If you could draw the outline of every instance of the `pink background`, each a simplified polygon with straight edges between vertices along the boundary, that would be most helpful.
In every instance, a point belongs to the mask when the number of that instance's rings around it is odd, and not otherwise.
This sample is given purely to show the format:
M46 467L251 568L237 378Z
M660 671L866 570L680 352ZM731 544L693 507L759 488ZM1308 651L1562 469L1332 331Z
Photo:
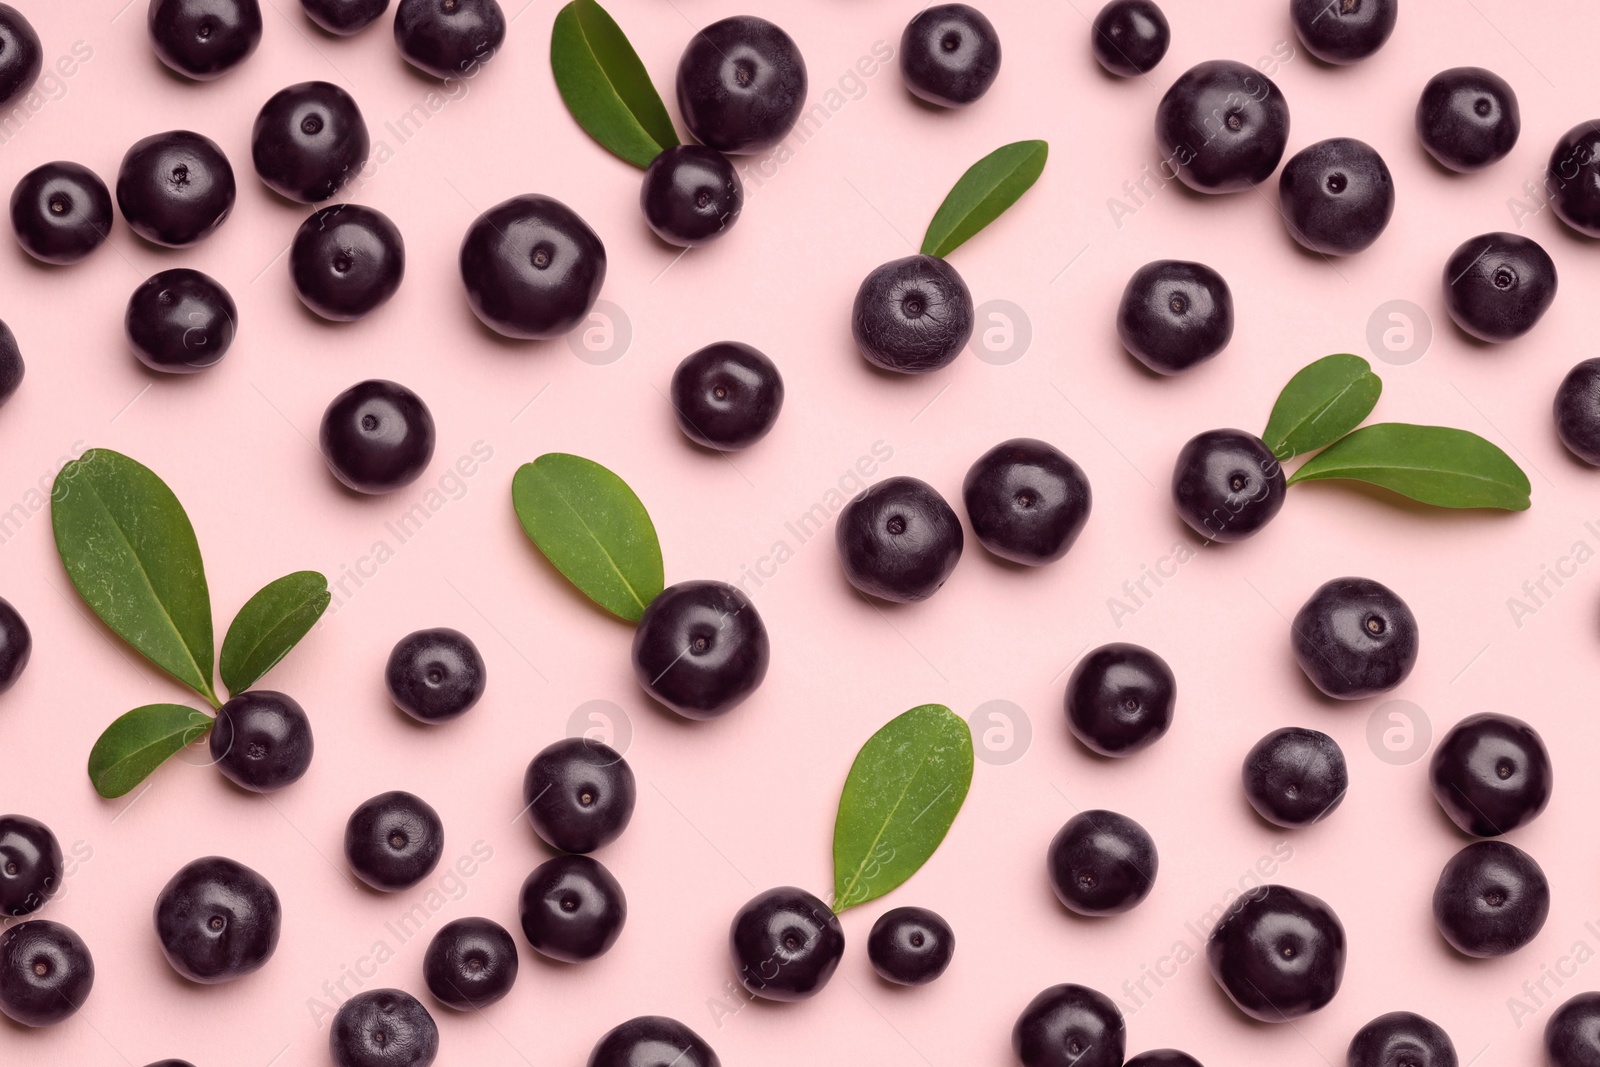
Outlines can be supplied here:
M989 96L959 114L922 109L871 55L897 39L915 4L825 2L767 9L800 41L826 122L777 160L744 162L748 205L727 239L677 260L641 223L637 173L590 142L561 107L546 60L555 0L517 7L503 54L403 144L387 127L438 87L397 57L388 21L349 41L319 34L289 0L267 0L264 45L242 68L207 86L170 77L150 52L139 2L21 0L52 63L82 41L93 51L0 148L0 189L45 160L77 159L110 180L133 139L182 126L219 140L240 178L235 218L196 250L163 252L117 225L109 248L66 270L0 248L0 306L29 362L26 384L0 414L0 505L27 517L0 542L0 588L33 627L32 666L0 704L0 807L43 818L77 858L65 893L41 914L75 927L96 954L98 984L80 1016L45 1032L0 1025L0 1061L110 1067L172 1057L246 1067L326 1063L325 981L418 992L425 939L450 918L482 913L515 930L519 882L547 853L518 814L522 768L591 699L625 708L641 794L631 830L599 855L629 891L630 922L612 953L580 968L547 964L525 949L516 990L478 1018L438 1008L443 1064L580 1063L603 1030L637 1013L673 1014L707 1036L727 1064L1008 1065L1012 1020L1042 986L1076 980L1115 995L1128 1011L1129 1051L1178 1045L1208 1063L1337 1063L1357 1026L1385 1010L1416 1009L1448 1027L1465 1063L1535 1063L1546 997L1600 985L1600 870L1592 702L1600 476L1567 457L1551 430L1549 399L1568 366L1589 355L1600 252L1531 204L1520 223L1558 262L1562 294L1530 337L1492 349L1466 342L1443 314L1438 272L1458 242L1520 224L1511 207L1562 131L1593 116L1593 53L1600 13L1581 0L1408 2L1389 46L1355 69L1321 67L1294 40L1283 0L1171 1L1172 52L1147 80L1103 77L1087 53L1089 5L987 0L1006 58ZM98 731L128 707L186 696L94 622L66 583L37 492L74 448L118 448L157 469L185 502L207 557L218 636L251 591L292 568L319 567L352 594L266 682L299 698L314 719L318 756L304 781L270 798L240 794L190 751L124 801L97 799L82 768ZM1321 581L1346 573L1381 579L1407 598L1424 630L1419 666L1399 692L1442 731L1462 716L1491 709L1529 718L1552 746L1559 785L1547 814L1513 836L1550 874L1555 904L1542 936L1510 959L1468 962L1440 942L1428 913L1437 871L1464 841L1431 801L1422 762L1397 767L1368 749L1367 724L1382 699L1337 706L1312 692L1290 658L1286 619ZM1175 546L1195 547L1165 491L1173 455L1193 432L1231 424L1258 431L1288 374L1329 351L1368 352L1368 316L1390 299L1414 300L1432 317L1433 343L1420 362L1376 365L1387 385L1375 418L1461 425L1506 447L1532 478L1534 509L1521 515L1431 512L1340 485L1305 486L1256 540L1169 563ZM892 714L934 700L966 714L994 699L1025 709L1033 744L1018 761L979 763L971 797L942 850L907 887L843 917L850 948L833 985L809 1003L733 1011L725 926L747 897L781 883L828 891L834 801L856 748ZM586 605L530 547L508 506L515 467L550 449L583 453L622 473L655 514L671 580L743 576L775 642L767 684L725 721L687 725L648 703L630 678L628 628ZM1015 434L1048 438L1084 465L1097 494L1092 522L1067 560L1036 572L999 565L974 542L940 595L910 609L866 604L843 583L828 534L802 546L786 529L878 446L877 476L917 475L957 500L964 470L985 448ZM1291 152L1325 136L1357 135L1384 154L1399 190L1395 219L1373 249L1335 265L1297 251L1264 193L1202 199L1170 184L1116 224L1106 202L1158 157L1149 128L1159 94L1194 61L1260 59L1292 104ZM299 307L281 255L307 209L275 199L252 175L247 138L256 108L283 84L314 77L346 85L390 156L347 193L392 215L406 236L410 269L398 300L357 325L326 325ZM1012 213L952 256L979 301L1010 300L1031 319L1031 347L1009 364L965 356L945 372L905 381L873 374L851 349L847 308L866 271L908 251L954 178L997 144L1037 136L1053 145L1045 176ZM565 341L506 344L477 326L462 297L455 249L476 212L528 190L564 199L603 235L611 262L603 296L631 322L632 344L612 363L581 361ZM1193 953L1207 919L1258 867L1333 904L1349 930L1348 977L1332 1007L1289 1028L1252 1025L1227 1004ZM217 852L265 873L284 899L284 939L265 970L224 988L188 986L162 960L149 920L156 891L187 860ZM1112 309L1129 273L1158 257L1201 258L1231 282L1239 327L1222 357L1179 380L1151 379L1116 344ZM423 394L440 426L437 457L421 481L384 499L358 499L337 487L309 442L332 395L365 376L393 377ZM1066 671L1087 646L1131 639L1165 655L1179 677L1179 715L1168 739L1134 760L1099 762L1068 740L1059 708ZM789 402L772 436L731 460L694 450L677 433L664 394L674 365L693 348L723 338L754 343L783 367ZM126 296L149 273L180 264L213 273L237 298L242 332L222 365L188 380L148 375L128 353L120 325ZM1077 807L1124 811L1152 831L1163 857L1154 895L1126 917L1081 922L1056 905L1043 872L1045 844ZM1483 174L1451 177L1426 159L1411 130L1413 102L1431 73L1461 63L1496 69L1520 94L1524 133L1512 156ZM346 813L391 787L418 791L444 816L446 864L489 850L468 876L385 897L352 885L339 852ZM1291 723L1331 732L1350 759L1350 797L1325 825L1290 834L1259 822L1236 784L1241 756L1263 732ZM418 729L387 703L381 667L396 638L434 624L467 630L487 657L492 682L480 708L447 728ZM900 903L932 907L953 922L960 946L945 978L916 992L888 988L871 974L863 946L875 915ZM745 7L713 0L611 5L663 89L692 30ZM1158 589L1115 619L1108 603L1149 567L1174 574ZM1507 599L1558 567L1564 582L1518 620ZM403 545L386 526L419 502L435 510ZM423 933L404 945L386 927L422 903ZM493 455L462 479L449 472L478 443ZM370 975L377 941L394 955Z

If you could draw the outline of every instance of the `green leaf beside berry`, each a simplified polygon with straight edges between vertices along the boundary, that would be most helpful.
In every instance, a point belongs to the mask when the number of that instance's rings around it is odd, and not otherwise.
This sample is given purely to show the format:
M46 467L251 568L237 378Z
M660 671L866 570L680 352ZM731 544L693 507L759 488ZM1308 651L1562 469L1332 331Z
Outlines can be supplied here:
M317 571L298 571L273 581L250 598L235 617L223 642L220 659L221 680L232 696L248 689L282 659L315 624L332 600L326 578Z
M572 0L556 14L551 37L551 67L558 89L571 115L590 136L618 157L643 169L665 148L680 144L670 117L643 64L620 27L596 0Z
M1048 144L1041 140L1028 140L1002 146L980 160L967 170L956 183L936 212L927 230L921 248L921 254L944 257L991 223L1016 202L1040 177L1048 155Z
M1296 373L1280 393L1263 436L1264 442L1280 462L1325 447L1356 428L1372 412L1382 391L1382 383L1365 359L1351 354L1336 354L1319 359Z
M1306 462L1288 480L1289 485L1310 481L1338 479L1358 481L1379 486L1426 504L1448 508L1489 508L1519 511L1530 507L1530 483L1525 473L1503 450L1474 433L1453 428L1399 423L1380 423L1357 429Z
M213 718L200 710L182 704L158 703L135 708L116 719L95 742L88 761L88 774L97 792L107 799L124 796L174 754L203 737L213 724Z

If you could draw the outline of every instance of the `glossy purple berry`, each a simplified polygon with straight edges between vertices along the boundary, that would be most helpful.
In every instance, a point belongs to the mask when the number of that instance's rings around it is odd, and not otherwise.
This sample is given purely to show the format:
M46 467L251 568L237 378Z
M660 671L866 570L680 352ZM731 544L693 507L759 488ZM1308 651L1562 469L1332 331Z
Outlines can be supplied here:
M541 954L558 961L574 963L595 959L609 951L621 935L627 916L626 896L614 876L598 861L583 855L560 855L538 866L525 880L520 895L521 927L530 945Z
M1600 358L1591 358L1578 363L1564 377L1557 391L1553 405L1556 430L1561 441L1575 457L1593 466L1600 466Z
M1600 119L1581 122L1566 132L1553 148L1544 179L1544 188L1549 191L1549 202L1557 215L1565 224L1580 233L1592 237L1600 237Z
M720 1067L720 1060L709 1044L691 1029L675 1019L658 1016L643 1016L626 1021L606 1033L596 1044L587 1061L587 1067Z
M437 1056L439 1041L437 1026L427 1009L411 995L398 989L386 988L359 992L341 1004L329 1030L329 1049L335 1067L429 1067Z
M486 688L486 666L474 643L465 634L450 628L441 627L416 631L401 639L392 649L385 668L385 681L390 697L401 710L419 722L438 723L456 719L475 705Z
M1432 157L1443 166L1462 174L1480 170L1507 156L1518 141L1521 125L1518 99L1512 87L1495 73L1478 67L1453 67L1437 74L1424 86L1414 117L1419 140Z
M1044 989L1028 1005L1015 1022L1012 1032L1012 1049L1023 1067L1122 1067L1125 1053L1126 1031L1124 1019L1114 1002L1096 990L1076 984L1061 984Z
M1571 997L1560 1006L1546 1024L1543 1036L1544 1049L1551 1067L1600 1067L1600 992L1581 992Z
M1553 788L1553 770L1549 753L1539 733L1525 721L1500 713L1480 713L1463 718L1440 740L1430 760L1429 775L1433 794L1448 817L1465 832L1480 837L1498 836L1531 822L1548 806Z
M1150 0L1110 0L1097 15L1091 25L1091 45L1095 58L1107 72L1123 77L1132 77L1147 73L1157 65L1166 54L1171 40L1169 24L1159 6Z
M1206 955L1212 976L1243 1013L1263 1023L1286 1023L1325 1008L1340 990L1346 962L1346 935L1342 924L1331 908L1318 897L1274 883L1251 891L1238 898L1214 927L1207 940Z
M345 857L353 873L368 886L383 892L393 892L417 885L436 868L442 854L444 839L443 824L436 810L414 794L396 790L377 795L359 805L347 820L344 838Z
M0 917L13 917L27 915L39 909L60 890L63 876L63 855L56 837L45 824L26 815L0 815Z
M1384 45L1394 30L1397 20L1398 0L1290 0L1291 18L1300 40L1313 55L1327 63L1339 65L1350 64L1369 57Z
M1179 454L1172 479L1172 495L1179 515L1202 539L1225 543L1243 540L1260 531L1281 510L1286 494L1286 480L1278 459L1258 437L1235 428L1203 432L1187 442Z
M291 245L290 270L294 288L302 303L319 316L334 321L355 321L386 303L398 289L405 273L405 246L400 231L387 216L373 208L347 203L318 209L302 223Z
M1405 601L1382 583L1359 577L1341 577L1322 584L1298 611L1291 623L1291 640L1295 658L1308 679L1323 693L1336 699L1355 700L1395 689L1410 675L1418 657L1420 641L1418 622Z
M17 391L25 375L25 364L14 333L4 322L0 320L0 406L4 405ZM9 687L8 676L5 661L5 620L0 617L0 692Z
M335 35L346 36L354 35L373 23L388 9L389 0L301 0L301 4L308 18L324 30Z
M118 207L132 230L147 241L167 247L185 247L197 243L216 231L230 215L236 201L236 182L232 166L220 147L208 137L184 129L148 136L135 143L125 155L118 172L115 191Z
M669 244L680 247L691 247L708 243L724 235L738 219L744 203L743 186L733 165L719 152L702 145L673 145L661 151L647 168L641 188L640 203L647 223L656 235Z
M441 79L469 77L477 73L476 68L492 59L506 37L507 21L497 0L399 0L394 21L395 41L403 57L415 67Z
M1070 730L1083 745L1105 757L1127 757L1148 747L1164 736L1172 724L1176 687L1174 673L1163 658L1142 646L1119 642L1101 646L1087 653L1073 670L1066 687L1065 708Z
M777 146L793 128L805 106L808 81L805 63L794 40L778 26L757 16L733 16L712 24L695 34L680 59L676 77L676 94L680 112L691 134L703 144L722 153L739 154L761 153Z
M366 494L386 494L417 480L433 456L436 434L433 417L417 393L392 381L374 379L358 383L338 395L324 412L319 435L320 449L332 473L348 488Z
M1161 99L1156 112L1156 136L1163 155L1183 183L1203 194L1245 191L1266 181L1276 169L1286 147L1290 125L1289 108L1279 88L1255 67L1227 59L1202 62L1180 76Z
M966 346L974 328L974 306L970 292L958 272L944 258L919 254L891 261L873 270L859 286L852 309L852 335L864 359L881 369L906 374L920 374L943 368L955 360Z
M262 38L263 20L258 0L151 0L147 14L148 31L156 56L170 69L190 79L204 81L216 79L240 64L256 50Z
M32 643L31 632L20 614L9 601L0 597L0 694L7 691L19 680L31 657ZM1 340L10 331L0 331Z
M1157 848L1148 833L1136 821L1109 810L1083 811L1068 820L1049 845L1046 867L1056 896L1067 909L1084 916L1110 916L1131 910L1144 900L1153 889L1159 866Z
M1117 314L1117 332L1126 350L1148 369L1163 375L1175 375L1213 358L1226 348L1234 332L1234 310L1231 290L1220 274L1205 264L1176 260L1158 260L1140 267L1129 280L1122 295Z
M523 780L523 797L530 820L539 837L553 848L570 853L587 854L615 840L625 830L633 814L637 792L634 774L622 756L609 746L586 738L566 738L542 749L529 764Z
M784 383L776 364L765 354L745 343L727 341L710 344L693 352L680 363L672 376L670 396L680 429L692 442L721 451L738 451L759 441L771 430L781 410L785 394Z
M27 920L0 932L0 1012L23 1027L43 1027L60 1023L77 1012L87 1000L95 981L95 965L86 944L74 931L64 925L47 920Z
M171 374L192 374L206 369L221 361L233 343L238 326L238 310L230 294L217 280L196 270L179 267L159 272L142 283L130 297L124 317L125 332L132 350L141 363L153 370Z
M486 326L505 336L520 339L543 339L563 335L585 320L598 297L607 269L606 251L598 235L568 206L547 196L529 194L506 200L480 215L469 228L459 252L459 265L470 308Z
M1056 447L1032 438L1014 438L995 446L978 459L968 471L963 483L963 501L975 534L987 550L1004 559L1027 566L1039 566L1061 559L1071 549L1088 521L1092 503L1090 485L1083 469Z
M10 202L11 221L18 244L38 261L63 266L81 261L105 243L111 231L113 216L111 193L97 174L74 162L59 161L41 165L25 174L14 188Z
M310 204L331 198L366 165L371 142L367 126L354 99L341 88L328 82L312 81L293 84L273 95L259 111L252 130L252 159L258 175L268 187L289 200Z
M1460 953L1473 958L1499 958L1523 948L1539 934L1548 916L1551 904L1549 884L1541 868L1528 854L1504 841L1478 841L1464 847L1446 864L1431 899L1434 918L1442 938Z
M900 69L907 88L915 96L931 104L949 108L968 106L987 92L999 73L1002 55L998 34L989 19L980 11L963 3L943 3L924 8L908 22L900 40Z
M473 917L454 920L444 925L431 939L423 960L424 979L434 997L447 1006L461 1011L476 1010L497 1002L509 993L518 974L519 962L516 945L512 936L505 928L489 919Z
M154 924L165 957L176 972L194 983L209 984L227 982L258 970L273 956L281 933L282 911L277 892L259 873L233 860L214 856L198 859L182 867L160 891L154 909Z
M1278 826L1296 828L1312 825L1327 817L1342 802L1348 788L1348 770L1343 753L1335 740L1322 732L1296 727L1273 730L1253 746L1245 758L1242 773L1244 791L1251 805L1263 819Z
M1382 1015L1368 1023L1357 1032L1347 1050L1346 1067L1458 1067L1458 1059L1453 1043L1443 1028L1425 1017L1407 1011L1396 1011Z
M957 514L937 491L920 479L898 476L875 483L848 502L836 520L835 539L845 577L860 593L901 604L924 601L939 590L955 569L964 547L964 534Z
M0 4L0 110L9 110L32 89L42 71L43 53L39 37L23 14L10 4Z
M737 587L718 581L688 581L670 586L652 600L639 620L631 649L635 678L652 697L686 719L711 719L725 714L748 698L765 679L771 655L768 633L755 607Z
M1539 243L1516 234L1497 232L1474 237L1460 244L1445 265L1442 276L1445 303L1450 316L1463 331L1480 340L1493 343L1510 341L1531 331L1553 303L1558 289L1558 274L1553 260Z
M807 891L793 887L781 887L759 894L745 904L735 915L730 930L730 950L739 981L750 994L765 1000L796 1001L810 998L823 990L836 970L844 952L845 938L839 919L825 903Z
M210 756L220 772L241 788L256 793L271 793L298 781L308 770L315 749L308 715L298 703L283 693L255 688L232 698L219 710L209 738Z
M1367 144L1352 138L1334 138L1314 143L1291 157L1280 174L1279 203L1289 234L1305 248L1327 255L1350 255L1366 249L1378 239L1394 213L1395 197L1393 179L1381 156Z
M923 985L938 979L950 965L955 946L955 937L948 923L939 915L924 908L901 907L885 912L874 924L869 935L867 950L870 962L879 976L890 983L910 986Z

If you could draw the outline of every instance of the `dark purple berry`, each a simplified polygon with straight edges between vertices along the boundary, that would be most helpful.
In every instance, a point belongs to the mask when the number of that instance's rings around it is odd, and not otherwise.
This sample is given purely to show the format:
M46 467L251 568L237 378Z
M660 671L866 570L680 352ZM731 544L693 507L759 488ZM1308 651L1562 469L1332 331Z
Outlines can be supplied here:
M751 695L765 678L770 660L770 645L767 631L756 609L738 588L718 581L690 581L669 586L648 605L637 625L632 646L632 660L637 681L651 696L684 718L711 719L727 713Z
M315 203L329 199L365 166L370 148L370 134L355 100L342 89L328 82L313 81L294 84L273 95L257 114L252 133L252 157L257 174L266 185L285 198L302 203Z
M258 793L270 793L298 781L308 770L315 749L309 719L299 704L283 693L259 689L246 691L226 702L219 710L209 738L210 754L219 771L241 788Z
M43 53L40 39L26 18L10 4L0 4L0 110L10 110L34 85L42 69Z
M340 36L348 36L356 34L377 20L388 8L390 0L301 0L301 4L308 18L324 30Z
M1203 432L1187 442L1179 454L1173 473L1172 495L1180 517L1201 537L1214 542L1236 542L1254 535L1277 515L1285 499L1286 481L1279 461L1258 437L1235 428Z
M1279 186L1279 202L1290 236L1308 249L1328 255L1350 255L1364 250L1378 239L1394 213L1395 196L1392 178L1384 161L1368 144L1352 138L1333 138L1312 144L1294 155L1282 169Z
M462 1011L480 1009L503 999L513 987L519 968L517 949L511 934L502 926L486 918L463 918L446 923L431 939L423 960L424 979L434 997L445 1005Z
M505 336L520 339L540 339L561 336L586 319L598 296L606 274L607 260L604 245L594 231L565 204L546 196L530 194L506 200L480 215L469 228L459 252L460 270L471 309L485 325Z
M846 579L861 593L904 604L926 600L939 590L958 564L964 544L964 534L956 513L938 492L922 480L901 476L879 481L848 502L836 520L836 543Z
M257 872L231 859L213 856L195 860L181 868L162 889L154 907L154 923L165 957L176 972L193 982L207 984L227 982L258 970L272 957L278 943L281 929L281 904L273 887Z
M909 374L926 373L949 365L967 345L974 327L974 306L970 292L958 272L943 258L919 254L887 262L870 273L858 288L852 311L852 334L863 358L885 370Z
M30 914L40 908L60 890L63 876L63 855L57 839L45 824L24 815L2 815L0 819L0 916L12 917Z
M1343 800L1348 787L1348 772L1343 752L1333 738L1321 732L1295 727L1277 729L1263 737L1248 753L1243 764L1242 779L1247 800L1262 818L1276 825L1291 828L1309 826L1327 817Z
M432 415L420 397L409 389L392 381L374 379L360 382L338 395L324 412L319 435L320 449L332 473L348 488L366 494L385 494L415 481L426 468L433 455L436 433Z
M720 1067L720 1060L709 1044L691 1029L674 1019L658 1016L643 1016L624 1022L606 1033L594 1047L587 1062L587 1067Z
M1124 290L1117 314L1117 332L1126 350L1148 368L1161 375L1176 375L1216 356L1229 344L1235 327L1232 292L1220 274L1204 264L1175 260L1159 260L1147 264L1134 273Z
M403 57L419 69L442 79L459 78L476 74L475 68L493 58L505 40L507 24L504 14L497 0L400 0L396 10L394 29L396 43Z
M1002 55L999 37L991 21L974 7L957 2L924 7L906 26L900 42L900 69L908 90L923 101L944 107L962 107L974 102L986 93L999 73Z
M1561 441L1576 457L1591 465L1600 466L1600 358L1592 358L1576 364L1564 378L1559 387L1554 400L1554 415L1557 433Z
M31 657L32 643L31 632L20 614L8 601L0 597L0 694L7 691L19 680Z
M793 887L781 887L759 894L738 910L730 927L730 950L740 983L752 996L775 1001L802 1001L821 992L833 975L843 955L846 940L840 922L829 906L807 891Z
M405 246L400 231L386 215L366 206L344 203L317 210L302 223L291 245L290 266L294 287L302 303L321 317L336 321L358 320L388 301L399 288L405 272Z
M435 869L442 854L444 838L443 824L436 810L414 794L402 791L390 791L371 798L356 808L347 821L344 838L344 853L351 870L368 886L385 893L414 887Z
M1169 23L1160 8L1151 0L1111 0L1096 16L1091 26L1091 44L1094 55L1103 68L1114 75L1132 77L1147 73L1157 65L1167 52L1171 38Z
M1514 339L1531 331L1553 303L1559 285L1554 261L1536 241L1510 233L1499 232L1480 235L1461 244L1446 262L1442 278L1446 306L1451 317L1464 332L1483 341L1497 343Z
M669 392L680 429L692 442L721 451L738 451L762 439L774 425L784 401L784 386L781 374L771 359L755 348L739 342L717 342L697 350L683 360L674 372Z
M131 228L143 239L168 247L183 247L199 242L217 230L228 217L236 201L236 184L233 169L222 149L210 138L183 129L144 137L127 151L120 166L115 189L118 207Z
M627 902L620 884L602 864L587 855L560 855L540 865L525 879L520 896L521 927L531 946L546 957L569 963L588 961L605 954L620 937L627 915Z
M1012 1030L1012 1049L1024 1067L1123 1067L1126 1037L1124 1018L1114 1003L1098 991L1076 984L1062 984L1046 988L1033 999L1018 1018Z
M1553 771L1548 751L1538 732L1527 723L1505 714L1481 713L1462 718L1440 741L1430 760L1429 773L1433 794L1447 815L1461 830L1479 837L1496 837L1534 820L1548 805L1553 787Z
M69 927L47 920L28 920L0 932L0 1013L26 1027L43 1027L60 1023L78 1011L86 1001L94 985L95 969L91 954L82 939Z
M947 922L935 912L915 907L901 907L886 912L873 924L868 941L868 957L879 976L892 983L911 986L927 984L941 976L951 963L955 945L954 934Z
M486 688L486 666L474 643L460 631L443 627L416 631L401 639L392 649L386 665L385 680L390 697L401 710L418 721L432 723L448 721L463 714L478 702Z
M25 375L25 364L18 344L14 334L4 322L0 320L0 406L4 405L17 391ZM5 621L0 617L0 693L10 685L6 680L8 673L5 667L4 641ZM14 672L10 676L14 679Z
M1425 149L1442 165L1462 174L1480 170L1505 157L1515 145L1520 133L1520 112L1517 97L1511 86L1494 73L1479 67L1452 67L1430 78L1423 90L1415 114L1416 131Z
M1600 237L1600 120L1589 120L1572 127L1556 144L1549 159L1544 185L1550 197L1549 202L1559 218L1574 230L1591 237Z
M1433 916L1442 937L1461 954L1477 958L1497 958L1513 953L1530 943L1542 929L1550 910L1550 887L1539 865L1527 853L1503 841L1478 841L1464 847L1447 863L1436 886L1432 901Z
M1127 912L1143 901L1153 889L1159 865L1156 847L1148 833L1135 821L1112 811L1095 810L1081 812L1068 821L1052 840L1047 855L1047 870L1057 898L1070 910L1084 916L1107 916Z
M135 356L147 367L167 374L193 374L216 364L225 356L235 337L238 323L237 307L227 290L212 277L190 268L172 268L151 276L134 291L127 305L124 322L126 334Z
M1409 676L1417 660L1420 640L1417 620L1405 602L1389 588L1371 579L1344 576L1322 584L1298 611L1291 624L1291 639L1295 658L1308 679L1327 696L1348 700L1360 699L1395 689Z
M760 153L777 146L792 129L804 108L808 81L805 63L794 40L777 25L755 16L734 16L709 25L693 37L679 61L676 78L678 108L691 134L703 144L720 152L735 154Z
M101 179L87 168L73 162L59 161L42 165L25 174L14 188L10 203L11 222L18 242L28 254L45 263L64 265L79 262L100 247L108 238L113 220L111 194Z
M1291 0L1290 7L1292 21L1299 39L1313 55L1327 63L1341 65L1354 63L1373 54L1385 44L1394 30L1397 17L1398 0Z
M258 0L151 0L148 10L147 25L154 51L161 62L177 73L198 81L208 81L219 77L243 62L256 50L262 38L263 22Z
M1600 1067L1600 992L1583 992L1573 996L1563 1003L1546 1024L1543 1037L1544 1048L1551 1067Z
M615 840L626 828L632 816L636 799L636 783L632 770L620 754L607 745L585 738L567 738L549 745L534 757L525 773L522 789L526 808L535 831L551 847L569 853L589 853Z
M1316 1012L1332 1001L1341 986L1346 959L1346 933L1336 914L1319 898L1275 883L1250 891L1238 898L1210 932L1205 951L1212 976L1243 1013L1261 1022L1282 1023Z
M1082 468L1052 445L1028 437L1005 441L986 452L969 469L963 483L963 501L975 534L986 549L1003 559L1035 567L1061 559L1071 548L1088 522L1093 496Z
M1287 143L1290 124L1289 108L1279 88L1256 68L1229 59L1202 62L1181 75L1168 90L1158 105L1155 124L1158 146L1183 183L1202 193L1242 192L1266 181L1277 168Z
M1346 1059L1347 1067L1457 1067L1458 1060L1455 1049L1447 1033L1435 1023L1412 1012L1396 1011L1377 1017L1359 1030L1349 1045Z
M1175 701L1175 676L1164 659L1144 647L1127 643L1111 643L1094 649L1083 657L1066 683L1065 708L1070 730L1082 744L1103 756L1127 757L1157 742L1171 727Z
M330 1028L329 1047L335 1067L429 1067L437 1056L439 1040L437 1025L425 1007L411 995L400 990L387 988L359 992L341 1004Z
M641 188L640 203L647 223L655 234L669 244L681 247L699 246L723 236L737 220L742 210L744 197L742 184L734 167L721 153L702 145L673 145L660 152L647 168Z

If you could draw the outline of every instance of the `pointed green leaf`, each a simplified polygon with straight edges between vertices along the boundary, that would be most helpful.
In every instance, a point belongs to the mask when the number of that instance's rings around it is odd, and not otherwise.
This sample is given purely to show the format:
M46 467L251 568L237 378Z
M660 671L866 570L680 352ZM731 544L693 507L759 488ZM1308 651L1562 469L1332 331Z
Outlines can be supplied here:
M1357 427L1371 413L1381 393L1382 383L1365 359L1351 354L1336 354L1317 360L1296 373L1281 392L1272 411L1262 440L1280 461L1327 446Z
M316 571L293 572L270 583L250 598L235 617L224 639L220 660L221 678L231 696L247 689L284 657L313 626L332 600L325 577Z
M555 16L551 40L551 67L559 91L573 117L600 145L635 166L646 167L663 149L680 143L669 115L643 64L617 23L595 0L572 0Z
M183 705L162 703L135 708L115 720L96 741L88 761L88 773L97 792L105 798L119 797L131 791L172 755L204 736L214 720L202 711Z
M1427 504L1451 508L1493 508L1525 511L1530 505L1530 484L1526 475L1504 451L1476 434L1453 428L1382 422L1358 429L1308 460L1288 480L1288 484L1325 479L1348 479L1377 485Z
M514 476L512 494L514 508L528 536L551 563L581 591L610 612L636 622L664 585L664 570L657 533L641 501L621 478L601 465L577 456L552 452L522 466Z
M52 492L52 520L57 549L67 574L87 605L115 632L156 665L216 705L213 683L214 643L208 588L197 539L184 509L167 485L148 468L112 450L92 449L60 470Z
M834 835L835 909L836 913L886 894L910 878L932 855L946 835L966 797L974 769L974 750L969 728L961 718L942 705L924 705L896 717L874 735L858 753L842 791Z
M936 212L928 228L921 249L922 254L944 257L1001 215L1034 184L1042 172L1048 153L1048 144L1040 139L1005 145L986 156L967 170L957 182Z

